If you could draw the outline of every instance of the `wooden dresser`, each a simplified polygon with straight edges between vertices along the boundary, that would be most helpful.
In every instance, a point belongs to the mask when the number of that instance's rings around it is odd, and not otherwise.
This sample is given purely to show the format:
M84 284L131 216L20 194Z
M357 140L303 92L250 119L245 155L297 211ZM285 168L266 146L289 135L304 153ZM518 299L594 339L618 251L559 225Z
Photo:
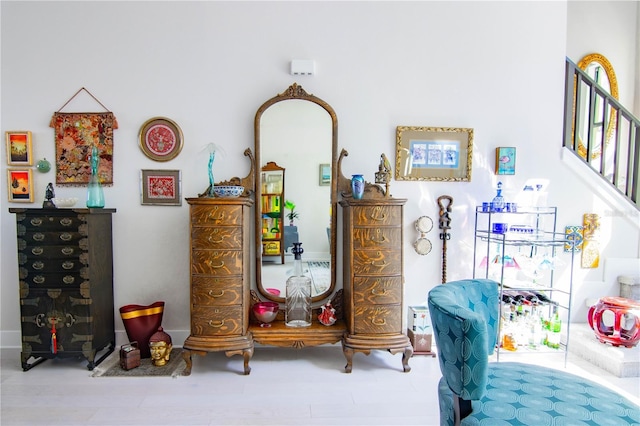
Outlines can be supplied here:
M402 245L403 207L407 200L388 197L375 199L346 199L340 202L343 209L343 234L344 312L347 329L343 341L343 349L347 362L345 369L347 373L351 372L354 352L362 352L368 355L373 349L386 350L393 354L403 352L402 364L405 372L411 371L408 362L414 351L409 339L402 331L403 287Z
M190 231L191 247L190 264L191 282L190 301L191 331L183 346L183 357L187 364L185 375L190 374L192 366L192 354L205 355L209 352L224 351L227 356L244 355L244 374L250 374L249 361L253 354L254 345L252 336L248 329L249 324L250 282L250 232L252 199L246 197L234 198L217 198L201 197L186 199L190 206Z
M47 359L58 357L84 357L88 362L87 368L91 370L115 349L112 245L112 214L116 209L41 209L10 208L10 212L16 214L22 342L21 360L23 371L28 370ZM107 351L96 361L96 355L103 350Z

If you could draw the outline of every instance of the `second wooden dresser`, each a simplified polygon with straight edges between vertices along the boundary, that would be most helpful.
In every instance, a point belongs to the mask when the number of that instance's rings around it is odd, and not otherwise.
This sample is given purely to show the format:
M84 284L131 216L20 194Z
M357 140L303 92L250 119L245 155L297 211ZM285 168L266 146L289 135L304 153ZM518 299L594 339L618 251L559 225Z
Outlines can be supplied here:
M248 330L249 322L250 280L249 276L250 264L250 208L254 201L248 198L214 198L203 197L186 199L190 206L190 239L191 243L190 266L191 285L190 298L191 331L183 346L183 357L187 365L185 375L190 374L192 365L192 352L204 356L207 352L224 351L229 356L240 354L244 356L244 374L250 374L249 360L252 356L254 347L252 335Z
M411 371L407 362L414 352L409 339L402 331L403 283L402 244L403 206L407 200L390 198L375 199L347 199L340 202L343 209L343 226L344 246L343 250L344 296L345 321L347 325L347 331L343 340L343 349L347 362L345 370L349 374L352 369L352 360L354 352L362 352L368 355L374 349L387 350L393 354L403 352L402 364L405 372Z

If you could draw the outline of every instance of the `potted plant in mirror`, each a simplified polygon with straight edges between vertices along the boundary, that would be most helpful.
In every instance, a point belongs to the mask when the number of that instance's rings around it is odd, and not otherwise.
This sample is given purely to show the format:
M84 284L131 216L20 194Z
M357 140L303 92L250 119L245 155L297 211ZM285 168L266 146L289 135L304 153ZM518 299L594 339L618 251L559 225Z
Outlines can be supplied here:
M290 226L294 226L294 219L298 218L299 216L298 212L295 211L296 204L289 200L285 200L285 209L289 210L289 213L286 214L286 216L289 220L290 224Z

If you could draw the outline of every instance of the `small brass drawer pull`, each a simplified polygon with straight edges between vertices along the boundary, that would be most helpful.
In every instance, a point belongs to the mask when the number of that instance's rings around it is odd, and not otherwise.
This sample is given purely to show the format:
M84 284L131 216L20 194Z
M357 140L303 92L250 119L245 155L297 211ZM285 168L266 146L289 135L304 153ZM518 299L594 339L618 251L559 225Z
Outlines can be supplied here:
M45 281L45 277L41 275L38 275L34 277L33 281L37 284L43 284Z
M38 246L34 247L33 247L31 251L33 255L41 255L44 251L45 250L41 247Z
M66 284L73 284L75 280L75 278L74 277L70 275L67 275L63 277L63 282Z
M381 326L386 325L386 321L383 317L383 319L372 319L372 324L379 326Z
M208 295L212 297L222 297L224 295L225 291L223 290L219 291L221 292L217 294L213 294L213 291L211 290L209 290Z
M64 226L68 226L72 225L73 222L72 219L68 218L63 218L60 220L60 224Z
M68 270L73 269L74 265L74 262L68 261L66 261L62 263L62 268L66 270Z
M73 238L72 234L68 233L65 232L65 233L60 234L60 236L59 238L64 241L69 241Z
M35 233L33 236L33 240L38 241L43 241L45 238L45 234L41 233Z
M388 290L384 289L381 291L379 291L375 289L373 289L372 292L373 295L378 296L385 296L387 295L387 291Z
M208 259L204 263L209 267L213 269L219 269L224 267L225 265L224 261L221 261L219 265L213 265L213 263L212 261Z
M375 267L382 268L386 267L389 264L385 261L380 262L382 263L376 264L376 260L372 260L370 263L370 265Z
M70 255L73 254L74 250L72 247L63 247L61 250L62 254L66 255Z
M32 218L30 222L33 226L38 226L42 225L43 222L41 218Z
M208 237L208 241L213 244L217 244L223 242L224 238L222 238L214 239L214 236L212 235Z
M35 270L42 270L44 267L44 262L40 261L37 261L33 263L32 266Z
M212 327L217 328L219 328L223 326L224 324L224 320L215 322L213 320L209 320L208 324Z

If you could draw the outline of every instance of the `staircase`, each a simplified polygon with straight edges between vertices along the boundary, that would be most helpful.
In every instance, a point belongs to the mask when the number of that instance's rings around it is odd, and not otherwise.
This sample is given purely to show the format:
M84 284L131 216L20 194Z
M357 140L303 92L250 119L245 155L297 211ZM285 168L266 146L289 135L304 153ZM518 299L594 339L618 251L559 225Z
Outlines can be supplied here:
M606 183L605 187L623 197L640 212L640 120L634 116L585 72L567 58L566 62L563 146L585 167L589 168L591 172L584 169L584 173L592 173Z

